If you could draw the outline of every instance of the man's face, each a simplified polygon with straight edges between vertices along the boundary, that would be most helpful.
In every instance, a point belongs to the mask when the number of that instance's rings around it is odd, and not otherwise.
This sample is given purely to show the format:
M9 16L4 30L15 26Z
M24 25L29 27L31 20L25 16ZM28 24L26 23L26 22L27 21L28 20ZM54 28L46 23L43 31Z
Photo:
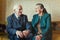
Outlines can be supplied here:
M20 16L21 15L23 10L22 11L22 6L20 4L16 10L18 16Z

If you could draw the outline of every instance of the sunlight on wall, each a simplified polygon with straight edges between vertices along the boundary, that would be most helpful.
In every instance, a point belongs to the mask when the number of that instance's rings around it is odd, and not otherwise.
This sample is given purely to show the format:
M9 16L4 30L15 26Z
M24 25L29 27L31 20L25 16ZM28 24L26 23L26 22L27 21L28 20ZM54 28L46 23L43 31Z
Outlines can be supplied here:
M47 9L48 13L50 13L52 17L52 21L60 21L59 17L60 17L59 13L60 15L60 4L59 6L60 0L7 0L6 5L7 3L6 8L6 18L10 15L11 15L13 10L12 10L14 5L21 4L23 7L23 14L26 14L28 16L28 20L31 21L33 16L35 13L35 5L36 3L40 3L44 4L45 8Z

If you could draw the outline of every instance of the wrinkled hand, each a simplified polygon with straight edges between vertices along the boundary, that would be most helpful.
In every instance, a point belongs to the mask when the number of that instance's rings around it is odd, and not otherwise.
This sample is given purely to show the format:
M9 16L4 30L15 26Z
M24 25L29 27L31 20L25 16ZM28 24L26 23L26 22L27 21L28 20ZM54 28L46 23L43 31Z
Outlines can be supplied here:
M43 35L38 35L34 38L37 38L34 40L41 40L42 36Z
M31 32L28 30L24 30L23 33L23 34L26 38L29 34Z
M20 37L21 38L23 38L23 33L20 31L16 31L16 35Z

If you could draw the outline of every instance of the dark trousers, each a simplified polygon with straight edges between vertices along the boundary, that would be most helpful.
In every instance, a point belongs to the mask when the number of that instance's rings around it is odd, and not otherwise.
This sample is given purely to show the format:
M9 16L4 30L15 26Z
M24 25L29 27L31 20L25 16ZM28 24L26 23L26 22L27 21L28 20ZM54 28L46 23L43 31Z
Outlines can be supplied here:
M19 39L16 35L14 36L9 35L11 36L9 36L10 40L32 40L33 35L32 34L31 32L28 36L29 37L24 38L20 38L19 36Z

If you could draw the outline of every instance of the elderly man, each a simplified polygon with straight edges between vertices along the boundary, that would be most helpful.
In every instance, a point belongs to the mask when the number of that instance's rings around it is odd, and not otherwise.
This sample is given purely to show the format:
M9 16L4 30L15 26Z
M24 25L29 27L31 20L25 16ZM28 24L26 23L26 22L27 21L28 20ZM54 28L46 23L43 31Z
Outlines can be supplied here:
M10 40L31 40L30 28L30 24L28 22L27 16L23 14L22 13L22 8L23 10L22 5L18 5L14 7L14 13L7 18L7 21L8 23L6 28L9 35Z

